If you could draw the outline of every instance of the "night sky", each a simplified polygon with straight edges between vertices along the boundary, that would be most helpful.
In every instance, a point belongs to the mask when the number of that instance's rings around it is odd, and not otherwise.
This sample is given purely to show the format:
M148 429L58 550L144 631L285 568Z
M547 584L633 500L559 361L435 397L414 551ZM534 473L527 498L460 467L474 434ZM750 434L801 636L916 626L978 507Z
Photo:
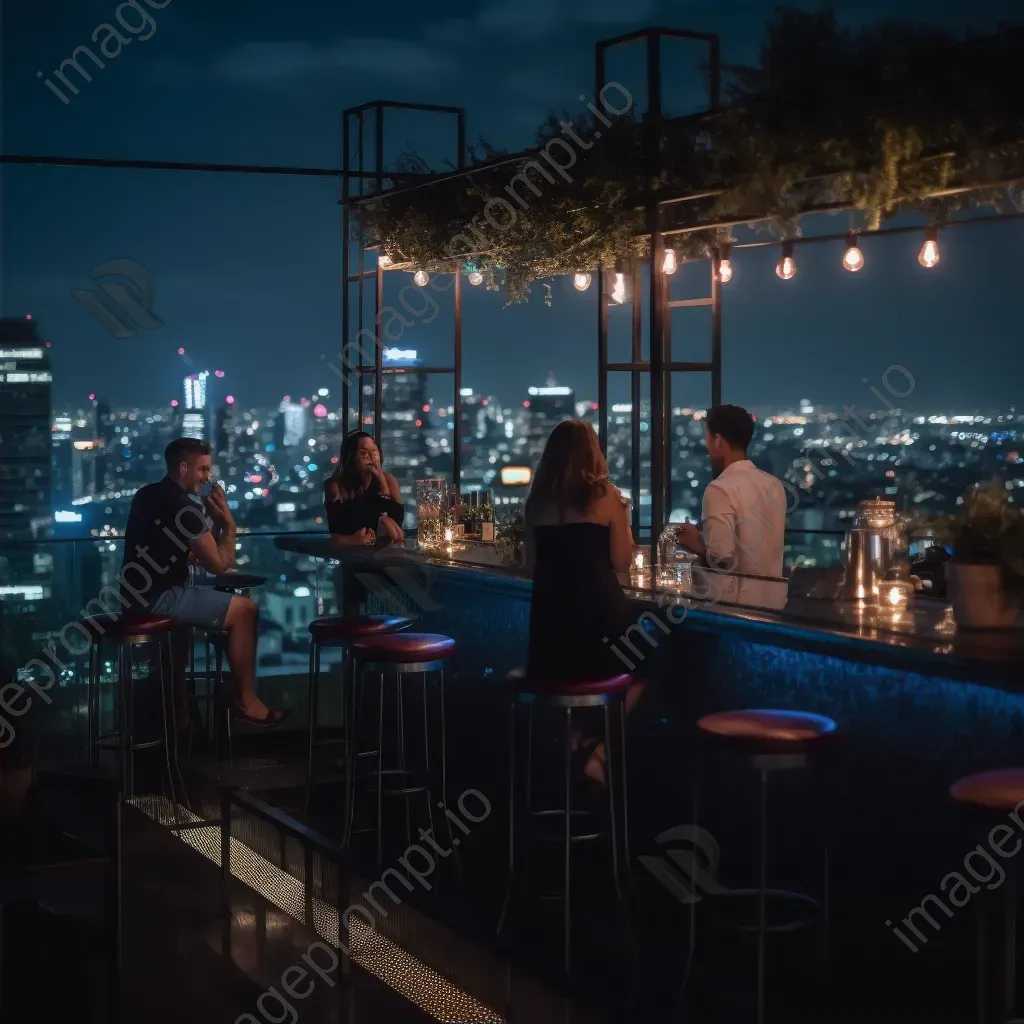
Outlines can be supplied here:
M593 95L593 45L596 40L655 23L720 33L726 63L754 62L772 3L752 0L721 4L648 0L526 0L513 4L474 0L459 5L322 3L284 4L270 0L164 0L135 38L65 105L36 76L54 70L104 22L114 22L115 0L7 0L2 21L2 149L6 153L339 167L342 108L378 98L466 106L468 135L514 151L527 145L549 109L577 114ZM176 351L182 345L199 368L221 368L240 405L264 404L333 384L321 360L340 348L340 189L336 179L6 166L2 171L0 310L6 316L34 315L52 346L55 404L75 407L93 390L119 406L160 404L180 395L180 379L190 368ZM774 277L775 249L737 254L725 309L725 400L751 405L795 403L802 396L828 403L876 404L868 389L892 363L903 364L916 380L909 407L963 412L1015 402L1024 374L1021 329L1024 222L947 231L942 237L942 263L930 272L917 265L918 235L863 241L867 265L857 276L840 269L841 244L798 248L799 275L787 284ZM585 397L596 397L595 298L557 281L549 308L538 285L528 305L502 310L502 296L466 287L463 383L513 403L550 371ZM124 340L111 337L70 294L90 286L89 269L114 258L136 259L155 279L154 311L165 325ZM986 28L1019 16L1020 0L990 0L944 5L928 0L843 0L835 5L850 25L895 16ZM432 118L398 118L388 127L388 156L410 147L434 163L453 158L453 128ZM672 44L665 103L678 114L701 108L697 49ZM410 327L399 343L436 365L450 360L449 292L434 323ZM699 311L677 311L673 329L677 358L705 358L707 329ZM608 72L642 101L640 65L626 54ZM686 268L675 285L679 293L700 294L706 269ZM678 387L676 401L706 403L703 381ZM815 233L843 233L849 224L845 215L807 227ZM388 301L408 281L389 274ZM432 398L450 399L447 377Z

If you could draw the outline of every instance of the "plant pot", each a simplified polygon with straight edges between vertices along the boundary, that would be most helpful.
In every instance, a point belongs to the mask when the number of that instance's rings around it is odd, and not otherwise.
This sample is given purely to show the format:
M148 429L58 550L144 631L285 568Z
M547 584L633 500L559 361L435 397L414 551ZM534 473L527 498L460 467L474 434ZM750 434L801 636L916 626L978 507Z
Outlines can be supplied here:
M947 597L953 608L957 626L964 628L1010 628L1014 626L1020 609L1019 600L1008 595L1004 587L1001 567L997 565L960 563L951 560L944 565L947 587Z

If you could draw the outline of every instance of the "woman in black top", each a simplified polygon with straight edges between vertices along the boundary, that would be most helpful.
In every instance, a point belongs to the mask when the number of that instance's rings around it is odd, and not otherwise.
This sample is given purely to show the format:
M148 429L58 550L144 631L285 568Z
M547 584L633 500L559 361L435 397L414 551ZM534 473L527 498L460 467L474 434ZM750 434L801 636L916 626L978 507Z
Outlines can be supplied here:
M630 670L611 649L638 620L616 576L629 570L633 546L626 501L608 478L607 465L592 426L581 419L558 423L546 443L525 508L527 562L533 578L527 672L534 679L559 681L605 679ZM582 750L591 752L585 766L586 775L602 785L605 781L603 744L579 740ZM641 695L639 683L627 693L627 711Z
M337 471L324 483L324 505L333 548L375 545L379 542L399 542L403 540L402 525L405 512L396 478L382 470L380 454L372 436L364 431L356 431L346 436L342 443Z

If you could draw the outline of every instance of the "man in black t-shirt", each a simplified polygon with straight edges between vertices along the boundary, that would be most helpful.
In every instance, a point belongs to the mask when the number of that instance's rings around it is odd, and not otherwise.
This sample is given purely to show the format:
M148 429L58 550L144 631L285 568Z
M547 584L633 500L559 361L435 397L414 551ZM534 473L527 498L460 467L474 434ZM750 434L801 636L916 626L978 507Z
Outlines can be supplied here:
M216 576L235 567L236 526L222 489L215 484L205 504L198 496L202 486L211 480L211 446L205 442L188 437L172 441L165 451L167 474L161 481L140 487L132 502L125 532L125 557L119 577L121 600L127 614L153 613L167 615L185 625L227 630L226 653L236 687L235 710L236 716L255 725L277 725L285 716L285 712L269 709L254 693L258 608L251 599L205 587L188 587L188 563L195 562Z

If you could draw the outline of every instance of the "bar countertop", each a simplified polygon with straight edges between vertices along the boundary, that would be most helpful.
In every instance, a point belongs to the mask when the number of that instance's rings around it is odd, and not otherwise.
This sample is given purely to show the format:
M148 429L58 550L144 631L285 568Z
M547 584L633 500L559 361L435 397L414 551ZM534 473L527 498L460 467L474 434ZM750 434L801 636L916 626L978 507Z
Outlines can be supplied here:
M900 613L856 603L822 599L792 591L782 609L759 608L696 599L656 588L640 589L625 585L626 594L638 603L638 616L647 610L671 626L730 635L737 639L887 666L928 675L984 683L1016 691L1024 690L1024 629L986 631L957 629L945 603L921 596ZM332 551L328 537L280 536L275 543L280 550L343 562L357 572L404 565L420 567L429 577L443 574L446 582L502 588L528 595L532 583L524 570L501 564L492 546L465 543L451 553L418 549L415 541L372 549L354 548Z

